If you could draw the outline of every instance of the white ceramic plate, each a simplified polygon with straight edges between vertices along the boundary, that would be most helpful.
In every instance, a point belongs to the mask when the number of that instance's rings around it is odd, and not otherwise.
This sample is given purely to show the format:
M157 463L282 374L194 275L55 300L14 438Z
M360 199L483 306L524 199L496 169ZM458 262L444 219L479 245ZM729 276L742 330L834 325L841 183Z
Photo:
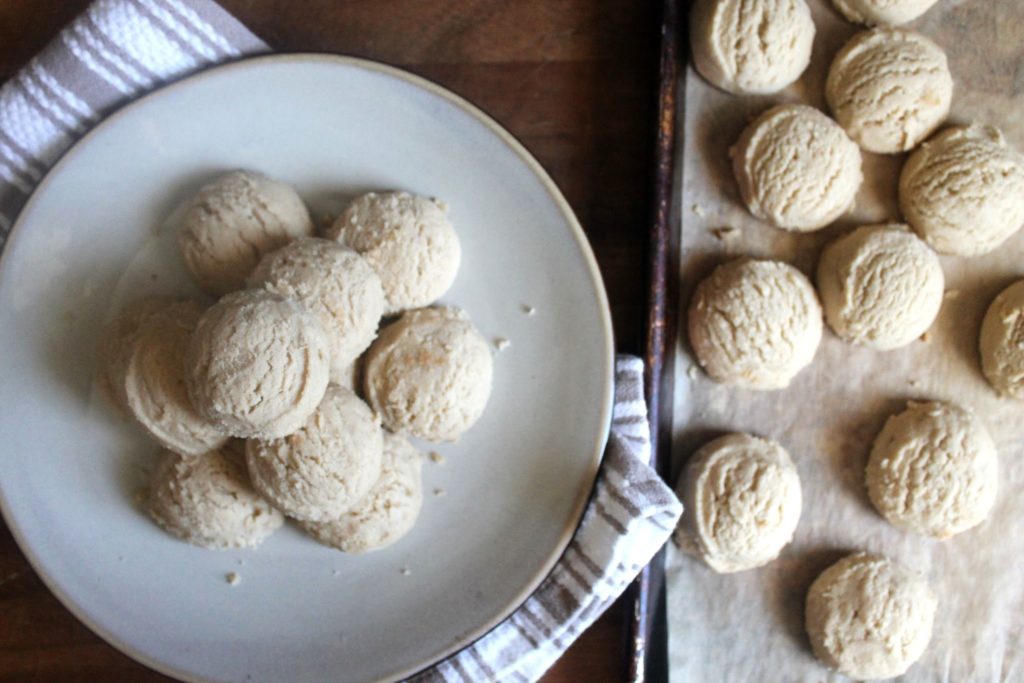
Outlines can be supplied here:
M163 89L116 113L73 148L48 175L18 220L0 263L0 498L8 525L48 586L77 617L118 648L158 670L191 680L357 681L403 677L455 651L497 624L535 588L568 544L594 479L608 428L612 386L612 340L606 299L592 254L568 206L536 161L494 122L459 98L410 74L364 61L318 55L264 57L217 68ZM463 244L464 264L446 300L466 308L485 335L508 338L512 345L496 355L494 392L484 417L458 444L439 447L447 462L424 464L426 499L420 520L409 536L387 550L355 558L320 546L288 526L257 550L216 552L195 548L163 534L132 502L157 449L106 408L93 383L95 342L102 323L127 300L150 292L195 294L178 259L167 218L183 200L218 172L238 167L261 170L295 184L318 214L337 210L349 196L371 189L400 188L445 199ZM224 580L230 571L242 577L235 587Z

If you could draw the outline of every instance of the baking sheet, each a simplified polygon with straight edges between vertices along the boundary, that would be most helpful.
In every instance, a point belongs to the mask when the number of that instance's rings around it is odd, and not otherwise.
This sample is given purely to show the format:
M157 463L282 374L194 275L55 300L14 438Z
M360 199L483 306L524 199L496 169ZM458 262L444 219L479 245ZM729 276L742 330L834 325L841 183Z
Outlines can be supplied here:
M793 455L803 486L803 513L793 542L766 568L720 576L672 545L667 558L670 669L672 681L843 681L814 660L802 624L806 590L819 572L849 551L878 551L927 574L939 601L932 641L923 657L904 678L908 681L999 681L1024 679L1024 495L1017 494L1024 480L1024 402L997 398L980 373L976 336L986 307L1001 289L1024 274L1024 230L993 254L969 259L942 257L947 291L939 317L925 337L898 351L880 352L844 344L827 330L814 362L783 392L756 392L717 385L697 369L686 339L685 310L696 282L729 257L742 254L787 260L811 276L823 244L854 226L897 219L896 179L904 158L864 154L865 181L853 210L831 227L813 234L791 234L758 222L742 207L729 165L728 148L753 116L779 101L801 101L824 109L823 82L832 56L859 28L844 21L824 0L809 0L817 27L812 65L799 82L773 97L735 97L713 89L689 68L684 84L685 110L681 150L680 329L675 366L673 482L686 458L709 439L727 431L748 431L779 440ZM999 499L987 523L952 539L939 541L898 531L874 511L864 490L863 473L872 441L888 416L902 409L907 399L945 399L972 407L986 423L1000 451ZM1012 145L1024 150L1024 4L1015 0L941 0L929 13L909 26L937 41L947 52L955 83L951 123L984 122L1000 127Z

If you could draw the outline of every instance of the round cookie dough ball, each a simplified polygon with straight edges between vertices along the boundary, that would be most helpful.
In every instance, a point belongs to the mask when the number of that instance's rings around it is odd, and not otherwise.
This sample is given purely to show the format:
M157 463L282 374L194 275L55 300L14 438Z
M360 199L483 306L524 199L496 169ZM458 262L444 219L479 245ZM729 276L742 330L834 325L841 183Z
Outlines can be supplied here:
M752 389L767 390L785 388L798 372L812 361L820 341L822 332L822 312L813 288L805 276L795 268L785 263L742 258L722 265L698 285L689 306L688 317L689 338L699 363L715 381Z
M961 407L941 402L909 403L906 410L889 418L873 445L866 470L866 482L870 500L882 515L895 526L913 532L944 539L974 527L986 519L995 502L998 482L998 468L996 448L985 427L977 417Z
M789 104L776 106L764 113L746 128L730 153L742 200L753 215L788 230L810 232L828 225L851 207L862 181L860 150L836 122L810 106Z
M202 307L194 301L184 301L171 304L150 316L141 326L125 375L125 389L128 408L138 424L165 448L181 454L198 456L218 448L226 442L228 437L215 425L198 414L190 401L185 381L185 354L190 339L202 314Z
M168 451L162 453L153 474L149 494L149 514L167 533L194 545L215 549L255 547L284 523L283 516L254 491L247 475L242 454L232 444L199 456L187 456Z
M333 241L315 238L301 238L264 257L250 279L250 283L298 301L318 317L331 342L331 379L337 381L374 339L385 305L383 289L379 277L366 260L357 253Z
M883 154L893 154L910 150L932 133L948 117L953 93L953 81L944 51L934 42L922 35L907 30L882 28L859 33L849 40L836 56L830 68L825 87L826 99L835 118L851 138L867 151Z
M328 236L363 255L380 276L386 300L385 314L391 314L431 304L447 292L455 279L461 260L461 249L457 234L447 217L447 207L443 202L402 192L367 193L354 200L337 219L328 232Z
M695 67L701 75L718 88L736 94L771 94L779 91L796 81L809 65L815 29L809 8L804 0L697 0L691 14L690 31Z
M815 656L826 665L855 680L889 679L904 674L922 655L930 640L937 601L924 578L879 555L857 552L826 568L810 587L806 603L806 628Z
M935 4L938 0L832 0L835 6L850 22L866 24L870 26L877 25L894 26L910 22L923 14Z
M266 290L252 289L227 295L203 314L189 344L186 356L186 381L190 398L198 413L230 435L246 438L274 438L288 435L300 427L317 407L328 385L330 364L330 339L317 318L297 302Z
M1002 291L992 302L984 318L980 332L979 347L983 372L994 389L1003 395L1024 400L1024 280L1019 280Z
M734 433L715 439L698 450L686 465L677 492L684 505L684 514L676 533L677 537L685 535L680 545L694 547L706 564L719 573L730 573L763 566L778 556L782 548L791 541L801 513L801 489L798 474L788 454L778 443L746 434Z
M421 455L405 438L385 432L383 444L382 474L372 488L354 507L337 519L324 522L306 522L301 526L319 542L348 553L359 554L389 546L405 535L413 526L419 514L422 503Z
M337 519L364 498L382 474L382 432L379 419L364 402L347 389L332 384L328 389L319 406L298 431L286 437L268 440L254 439L247 442L246 454L250 475L257 490L288 516L305 521L323 521Z
M926 142L910 156L902 171L899 183L899 201L901 210L907 221L932 247L941 253L965 256L978 255L992 251L1017 231L1024 222L1024 166L1019 155L1006 144L1001 133L993 127L975 126L949 128Z
M901 347L917 339L930 327L941 307L944 291L944 276L937 255L904 224L862 226L832 242L823 251L817 270L818 290L828 324L839 337L848 342L885 350Z
M262 256L281 247L297 237L313 235L314 227L306 206L292 187L257 173L235 170L220 177L201 188L186 211L178 237L179 246L188 269L199 286L209 294L218 296L244 287L248 277Z
M157 297L149 297L135 301L127 306L105 325L97 348L98 364L96 380L101 391L116 410L124 416L129 416L125 386L125 376L128 364L135 347L135 343L140 329L150 316L173 303L172 299Z
M396 322L385 328L365 356L364 373L365 394L369 403L382 418L385 426L396 433L407 434L433 441L455 441L480 418L491 393L493 362L488 343L460 309L445 307L434 307L408 311Z

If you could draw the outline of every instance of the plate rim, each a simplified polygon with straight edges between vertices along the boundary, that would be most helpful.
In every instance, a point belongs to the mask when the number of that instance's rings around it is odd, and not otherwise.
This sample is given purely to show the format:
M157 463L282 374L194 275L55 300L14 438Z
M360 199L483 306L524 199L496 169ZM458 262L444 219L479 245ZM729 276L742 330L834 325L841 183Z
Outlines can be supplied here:
M601 272L589 241L577 217L557 185L544 168L519 140L488 114L458 94L423 77L400 68L365 58L322 52L289 52L255 55L208 67L163 84L120 106L103 117L59 155L33 189L10 227L0 253L0 276L4 273L16 243L22 237L24 219L55 176L80 153L83 145L98 133L150 100L225 72L287 62L342 66L390 77L426 91L459 109L484 126L512 151L539 181L562 215L585 263L597 300L603 339L603 394L601 404L600 429L594 444L587 486L577 493L569 524L562 532L551 553L526 584L495 614L470 631L460 632L449 645L426 661L385 676L379 681L397 681L420 673L468 647L501 624L529 598L549 575L563 555L579 526L595 485L609 435L613 410L615 346L609 303ZM165 664L105 629L70 596L46 570L43 562L16 523L0 480L0 512L18 547L50 593L80 622L114 649L154 671L192 683L206 683L211 680Z

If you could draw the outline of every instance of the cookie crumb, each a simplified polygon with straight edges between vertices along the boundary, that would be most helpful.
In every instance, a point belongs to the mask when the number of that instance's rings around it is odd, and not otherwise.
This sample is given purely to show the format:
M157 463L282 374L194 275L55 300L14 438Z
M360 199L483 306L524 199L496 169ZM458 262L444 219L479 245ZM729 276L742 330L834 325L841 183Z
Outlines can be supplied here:
M435 464L444 464L446 460L442 454L436 451L430 451L428 458Z
M228 584L232 586L235 586L239 584L241 580L241 578L239 574L235 572L230 572L225 575L225 579Z
M691 208L694 214L700 217L704 217L705 213L704 208L698 203L694 203Z
M400 573L404 576L409 576L413 573L406 567L403 567L400 571Z
M739 234L738 228L727 226L712 229L711 232L716 238L722 241L726 241L735 237Z
M529 304L522 304L521 309L526 315L531 316L535 315L536 311L535 307Z
M687 375L690 380L695 381L698 377L699 374L696 366L691 364L687 371Z
M503 351L511 345L511 341L504 337L495 337L493 342L495 347L499 351Z
M920 336L920 340L923 342L928 343L930 340L931 334L930 336L930 331L926 331Z
M913 379L909 379L907 383L911 387L916 387L918 384L917 380Z
M446 491L444 489L440 488L435 488L433 491L433 495L436 497L441 497L445 495L446 495Z

